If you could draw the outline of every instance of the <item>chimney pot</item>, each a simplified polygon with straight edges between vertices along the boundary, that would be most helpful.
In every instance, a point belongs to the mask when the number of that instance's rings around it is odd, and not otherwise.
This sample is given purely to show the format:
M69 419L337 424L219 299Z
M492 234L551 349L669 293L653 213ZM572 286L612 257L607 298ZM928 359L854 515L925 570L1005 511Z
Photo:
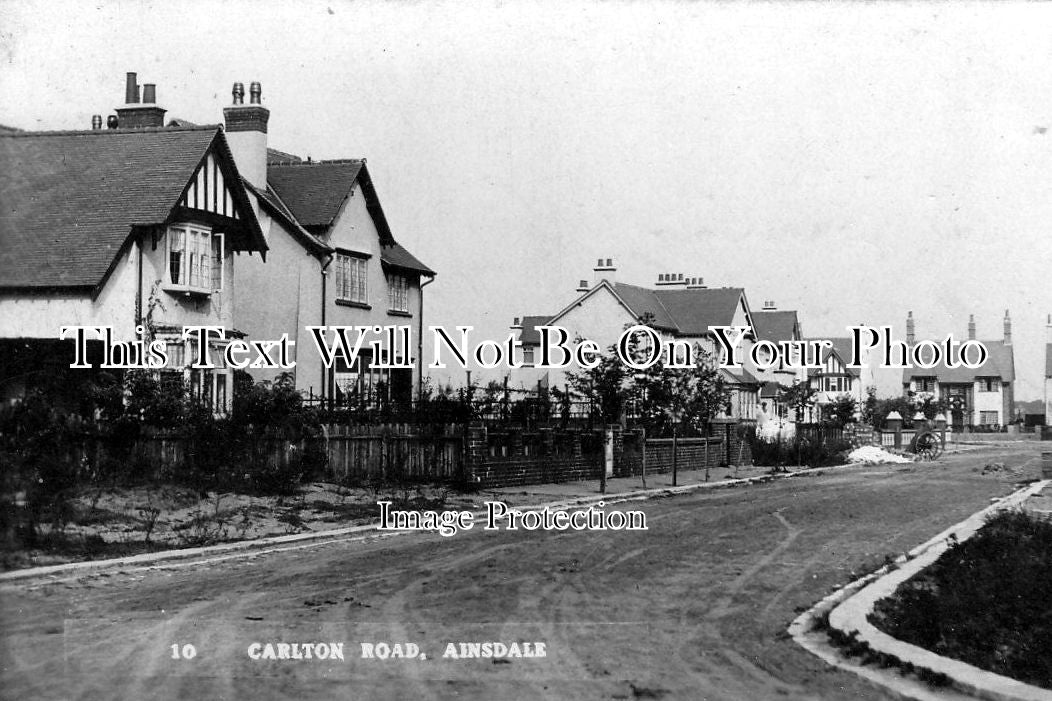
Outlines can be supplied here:
M606 261L606 266L608 267L612 267L613 263L613 261L611 258L607 258Z
M139 89L137 83L137 74L134 72L128 72L126 75L126 91L125 104L135 104L139 103Z
M232 104L238 105L243 104L245 91L243 83L239 82L234 82L232 89Z
M514 317L513 320L513 326L517 327L518 326L520 325L520 318L518 317Z
M603 265L603 259L597 259L597 262L596 267L602 267Z
M101 130L102 126L102 115L92 115L91 126L92 130Z
M253 81L250 85L250 104L261 104L261 83L257 81Z
M143 87L142 102L151 104L156 102L156 84L144 84Z
M114 129L118 128L119 124L118 117L115 115L109 115L107 118L107 129Z

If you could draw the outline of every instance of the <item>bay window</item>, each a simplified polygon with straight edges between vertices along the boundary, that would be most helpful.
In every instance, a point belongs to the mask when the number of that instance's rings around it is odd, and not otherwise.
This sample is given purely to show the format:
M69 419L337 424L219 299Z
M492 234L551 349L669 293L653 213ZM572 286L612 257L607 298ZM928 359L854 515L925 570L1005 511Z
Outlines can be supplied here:
M182 224L169 226L167 234L167 286L182 290L208 293L221 290L223 285L224 240L222 234L211 232L208 228L197 225Z

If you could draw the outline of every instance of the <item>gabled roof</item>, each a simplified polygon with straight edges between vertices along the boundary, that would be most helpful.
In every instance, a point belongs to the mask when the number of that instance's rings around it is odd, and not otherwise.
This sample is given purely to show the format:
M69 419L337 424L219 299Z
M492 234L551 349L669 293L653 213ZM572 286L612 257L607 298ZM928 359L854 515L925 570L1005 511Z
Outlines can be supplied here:
M821 340L828 340L832 343L832 347L824 349L820 361L823 365L831 355L836 355L844 367L844 373L857 378L860 374L860 368L856 367L851 367L848 365L852 359L853 343L851 338L842 338L814 339L806 339L810 341ZM824 368L809 368L808 373L809 377L824 374Z
M306 227L326 228L331 226L356 184L365 163L359 160L341 160L312 162L296 161L269 164L267 173L268 183L288 207L300 224Z
M1011 382L1015 380L1013 346L1002 341L981 341L988 351L988 357L985 363L977 369L971 369L966 367L950 368L943 366L930 369L918 368L908 368L903 370L903 385L907 384L915 377L929 378L934 376L940 384L969 384L983 377L1000 377L1003 382Z
M611 288L617 296L639 320L648 314L653 317L652 326L659 329L674 331L678 329L676 322L657 295L655 290L622 283L612 283Z
M54 132L0 132L0 287L33 288L75 287L100 289L135 227L164 224L172 215L197 168L212 150L227 173L237 172L221 129L215 125L189 128L155 128ZM227 182L240 215L228 240L242 250L266 251L266 244L241 182L231 177Z
M366 206L379 234L382 263L387 266L432 276L436 273L394 240L364 160L349 159L322 161L305 161L294 155L268 148L268 191L283 204L286 213L292 216L299 225L315 234L324 234L333 225L356 186L360 187Z
M650 326L681 336L703 336L709 334L709 326L731 326L739 305L745 308L747 321L751 316L744 295L744 290L740 288L701 288L674 290L650 289L623 283L613 283L603 280L568 306L549 319L547 323L554 323L567 312L601 289L608 289L634 318L641 319L650 314L653 318Z
M295 219L281 200L269 186L266 191L262 191L254 186L246 179L242 178L243 183L247 189L255 194L262 207L271 216L277 219L309 250L317 254L323 255L331 253L336 250L302 227Z
M761 311L752 311L752 318L757 338L774 342L793 340L799 338L799 323L797 311Z
M519 341L524 345L531 345L535 346L540 344L540 334L535 327L544 326L551 317L550 315L532 315L523 317L521 323L521 330L519 336Z
M698 288L694 289L655 289L655 294L667 310L674 321L678 333L687 336L700 336L709 334L709 326L731 326L739 306L744 306L744 290L740 288ZM750 323L751 314L746 307L746 323Z

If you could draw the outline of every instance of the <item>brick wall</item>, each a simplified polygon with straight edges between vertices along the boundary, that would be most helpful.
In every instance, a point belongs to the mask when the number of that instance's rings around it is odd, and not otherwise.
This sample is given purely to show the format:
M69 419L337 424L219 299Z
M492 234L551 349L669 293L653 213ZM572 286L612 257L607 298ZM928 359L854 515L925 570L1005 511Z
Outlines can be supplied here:
M881 444L881 439L879 433L875 432L873 428L867 424L854 423L850 423L844 426L843 431L844 439L854 448Z
M489 431L483 423L470 425L466 433L464 469L467 482L481 488L488 488L599 479L605 465L604 431L563 431L548 429L531 432L513 427ZM718 435L707 438L679 438L676 444L676 462L678 470L697 470L724 465L751 464L752 459L748 443L740 438L737 423L715 426ZM641 475L643 461L643 440L641 431L624 431L614 426L614 477ZM673 439L647 439L645 445L647 474L671 473L673 464Z

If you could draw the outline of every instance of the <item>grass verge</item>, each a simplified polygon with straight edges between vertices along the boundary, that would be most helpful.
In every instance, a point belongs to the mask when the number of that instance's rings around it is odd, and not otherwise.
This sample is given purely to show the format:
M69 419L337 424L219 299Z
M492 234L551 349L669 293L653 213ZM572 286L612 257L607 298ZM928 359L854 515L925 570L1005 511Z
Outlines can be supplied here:
M930 567L899 587L893 596L878 602L869 621L893 637L971 665L1034 685L1052 689L1052 569L1052 523L1038 519L1023 511L1008 511L992 517L974 537L963 543L955 543Z

